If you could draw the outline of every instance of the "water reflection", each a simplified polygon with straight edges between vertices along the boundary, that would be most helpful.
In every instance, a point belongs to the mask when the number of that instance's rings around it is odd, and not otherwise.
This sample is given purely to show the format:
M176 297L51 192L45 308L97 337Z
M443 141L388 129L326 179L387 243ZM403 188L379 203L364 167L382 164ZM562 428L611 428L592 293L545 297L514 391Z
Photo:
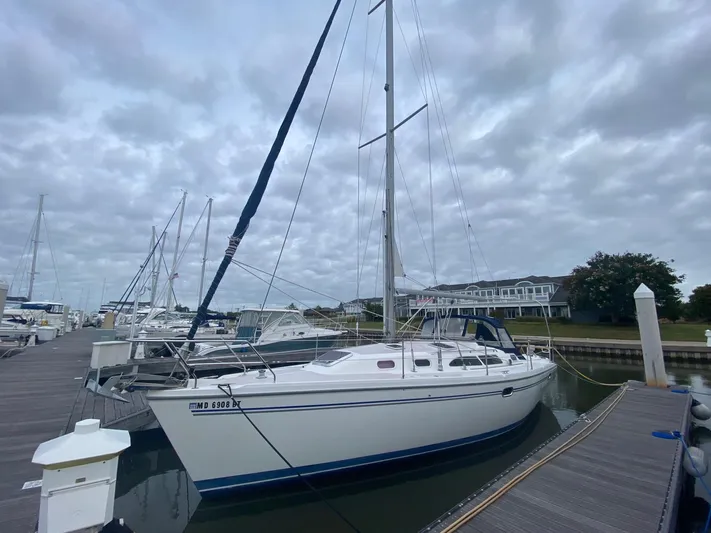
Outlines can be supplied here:
M578 380L574 375L559 370L544 394L543 402L518 430L495 440L389 465L373 467L351 473L332 475L313 482L329 502L364 532L398 531L418 531L459 501L491 480L602 400L615 389ZM154 431L134 436L132 447L121 457L115 512L136 530L154 533L200 533L282 531L297 533L314 531L345 532L351 530L315 494L297 482L286 488L246 492L217 500L202 500L162 432ZM585 374L600 382L612 383L644 378L641 366L576 359L573 363ZM672 383L691 385L694 389L711 393L709 382L711 370L702 372L695 369L671 368L668 376ZM711 454L711 430L701 435L704 449ZM239 443L235 443L235 454L239 455Z

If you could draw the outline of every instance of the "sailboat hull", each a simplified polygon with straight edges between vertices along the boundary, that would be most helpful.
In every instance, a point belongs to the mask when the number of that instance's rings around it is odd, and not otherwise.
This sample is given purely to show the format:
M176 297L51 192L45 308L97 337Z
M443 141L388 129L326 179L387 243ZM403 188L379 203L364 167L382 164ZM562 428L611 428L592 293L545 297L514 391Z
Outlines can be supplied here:
M199 397L190 397L188 389L179 398L149 397L151 407L199 491L206 494L242 487L279 482L302 475L315 475L420 455L480 441L500 435L517 427L535 408L554 369L548 368L515 378L485 383L453 384L428 386L418 380L409 380L397 388L370 387L357 390L333 390L317 392L227 397L220 391ZM269 442L295 467L291 469L272 448Z

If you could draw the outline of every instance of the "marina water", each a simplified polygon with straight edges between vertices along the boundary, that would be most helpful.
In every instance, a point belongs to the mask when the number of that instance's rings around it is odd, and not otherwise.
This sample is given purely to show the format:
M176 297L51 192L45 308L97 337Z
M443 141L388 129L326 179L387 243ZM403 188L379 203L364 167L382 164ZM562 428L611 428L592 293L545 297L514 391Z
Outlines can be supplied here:
M508 468L610 394L615 389L585 382L564 371L569 368L561 361L556 377L545 391L543 402L521 428L495 440L389 465L374 466L363 470L320 478L312 482L326 498L362 532L417 532L450 508ZM201 499L165 436L159 430L133 436L133 446L121 456L117 485L115 515L124 518L134 530L155 533L201 533L282 531L292 533L323 531L336 533L353 531L317 495L298 481L283 488L244 492L213 500ZM580 371L600 382L615 383L644 377L643 366L576 357L572 362ZM687 368L667 365L670 382L690 386L695 391L711 394L711 367ZM711 454L711 430L700 435L700 447ZM240 443L234 442L235 459L239 459ZM699 399L709 405L711 396L699 395Z

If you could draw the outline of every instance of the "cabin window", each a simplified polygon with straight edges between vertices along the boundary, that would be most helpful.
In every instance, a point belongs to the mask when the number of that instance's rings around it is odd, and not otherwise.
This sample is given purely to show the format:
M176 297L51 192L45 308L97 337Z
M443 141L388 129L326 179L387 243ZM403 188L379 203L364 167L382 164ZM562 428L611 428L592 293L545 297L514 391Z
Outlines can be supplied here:
M395 367L395 364L393 360L381 360L377 362L377 364L378 368L383 369L391 369Z
M350 355L350 352L339 350L331 350L322 354L316 358L313 362L313 364L324 366L330 366Z
M475 357L465 357L461 358L456 358L451 361L449 365L453 367L470 366L482 366L483 364L479 358Z
M455 346L450 344L439 342L434 342L430 345L440 348L449 349L455 349Z
M389 348L396 349L401 349L402 347L402 345L400 344L394 343L392 344L387 344L385 345Z
M493 356L489 355L491 356L482 356L481 358L483 362L484 360L484 364L490 365L503 364L503 362L499 357Z
M415 359L415 366L420 367L429 367L430 365L431 364L429 359Z

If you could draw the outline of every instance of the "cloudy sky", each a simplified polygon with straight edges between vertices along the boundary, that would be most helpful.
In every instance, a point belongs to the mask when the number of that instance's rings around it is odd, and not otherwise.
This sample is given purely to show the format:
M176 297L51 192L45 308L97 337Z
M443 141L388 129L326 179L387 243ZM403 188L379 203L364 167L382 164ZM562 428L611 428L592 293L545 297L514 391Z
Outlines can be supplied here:
M429 108L397 131L397 235L404 268L413 285L433 283L430 200L434 206L436 272L439 283L567 273L598 250L648 252L673 263L687 278L683 291L711 281L711 0L518 0L418 0L427 48L419 37L411 0L395 0L396 122L429 101ZM74 307L98 308L105 279L105 300L119 297L147 254L153 224L161 231L186 189L188 193L181 245L187 242L209 195L214 201L207 272L209 282L330 11L332 0L9 0L0 12L0 277L12 283L15 295L27 292L28 244L39 193L47 193L42 231L35 299L62 299ZM345 301L356 296L357 270L361 264L360 296L381 294L379 243L384 141L357 152L357 145L384 132L383 8L367 18L368 1L358 0L333 89L277 275ZM236 257L265 271L273 271L307 163L354 3L344 0L261 206ZM223 310L263 301L266 284L232 265L211 306ZM184 252L175 289L181 304L196 307L204 230L204 219ZM269 303L335 304L323 297L280 281L269 297ZM171 264L176 224L168 229L166 263ZM430 160L434 194L429 193Z

